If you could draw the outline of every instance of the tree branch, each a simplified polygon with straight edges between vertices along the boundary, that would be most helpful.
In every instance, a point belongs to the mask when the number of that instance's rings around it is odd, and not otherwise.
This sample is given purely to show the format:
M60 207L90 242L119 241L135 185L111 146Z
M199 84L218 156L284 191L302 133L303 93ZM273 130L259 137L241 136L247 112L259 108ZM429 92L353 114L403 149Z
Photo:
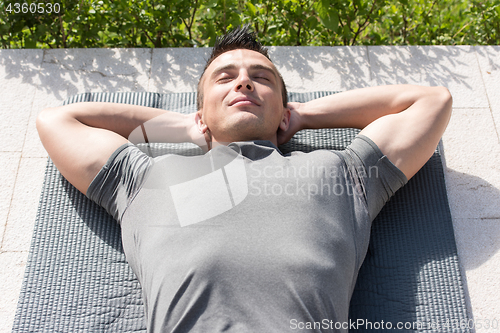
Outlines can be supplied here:
M431 12L433 8L436 5L437 1L438 0L434 0L431 5L430 9L425 13L423 13L422 17L427 16L428 16L430 12ZM421 26L421 22L420 24L417 25L413 28L408 30L412 30L416 29ZM412 13L412 18L413 16L414 10Z
M63 23L60 12L59 11L58 16L61 28L62 37L63 47L66 48L67 48L66 43L66 35L64 29Z
M83 1L84 0L81 0L79 4L78 13L77 11L77 16L81 15L80 14ZM69 26L69 31L72 31L72 29L74 25L76 22L76 20L73 20L73 21L70 27Z
M355 41L358 36L366 27L375 7L377 0L374 0L372 4L372 6L365 20L362 25L358 26L357 32L355 34L352 40L351 46L352 45L354 45Z

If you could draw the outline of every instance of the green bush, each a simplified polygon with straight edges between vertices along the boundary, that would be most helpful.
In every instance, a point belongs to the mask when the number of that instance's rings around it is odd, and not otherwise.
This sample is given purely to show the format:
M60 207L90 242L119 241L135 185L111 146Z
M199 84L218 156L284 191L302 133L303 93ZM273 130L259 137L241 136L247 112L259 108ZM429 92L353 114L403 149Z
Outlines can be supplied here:
M0 3L0 40L2 48L68 48L109 47L198 47L214 45L215 37L236 26L249 22L265 45L450 45L473 44L488 45L499 44L500 32L500 0L326 0L163 0L154 1L110 0L45 0L26 2L22 0L6 0Z

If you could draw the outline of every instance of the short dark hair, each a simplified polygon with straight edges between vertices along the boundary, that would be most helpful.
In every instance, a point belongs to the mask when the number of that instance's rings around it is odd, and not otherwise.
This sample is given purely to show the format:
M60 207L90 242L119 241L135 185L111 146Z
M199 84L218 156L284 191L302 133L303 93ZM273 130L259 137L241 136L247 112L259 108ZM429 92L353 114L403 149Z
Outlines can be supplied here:
M199 80L197 90L197 110L200 110L203 106L203 96L202 81L205 71L214 60L223 53L233 50L240 49L246 49L259 52L272 62L268 54L268 50L256 39L255 33L249 31L249 25L247 24L243 26L236 28L224 35L217 38L209 58L207 61ZM281 82L283 105L286 109L288 102L287 92L285 83L280 73L277 72Z

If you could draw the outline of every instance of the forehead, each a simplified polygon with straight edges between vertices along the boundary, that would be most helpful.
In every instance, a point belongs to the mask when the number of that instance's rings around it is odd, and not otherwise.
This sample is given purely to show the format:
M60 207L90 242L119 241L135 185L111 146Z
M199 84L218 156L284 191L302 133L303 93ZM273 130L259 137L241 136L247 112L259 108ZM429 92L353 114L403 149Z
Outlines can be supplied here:
M246 49L238 49L225 52L216 58L209 66L206 71L209 75L222 66L233 65L237 67L248 67L252 65L264 65L267 67L271 67L273 71L277 72L276 68L270 60L259 52L254 51Z

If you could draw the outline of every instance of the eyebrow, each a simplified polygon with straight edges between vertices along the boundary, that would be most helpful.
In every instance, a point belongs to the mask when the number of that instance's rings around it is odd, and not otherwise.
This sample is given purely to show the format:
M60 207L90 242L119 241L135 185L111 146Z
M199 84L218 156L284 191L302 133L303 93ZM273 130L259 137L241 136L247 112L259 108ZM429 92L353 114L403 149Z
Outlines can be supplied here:
M259 64L253 64L251 65L250 66L250 70L264 70L269 72L273 75L276 80L279 80L275 71L272 67ZM215 77L216 76L222 72L229 70L237 69L237 66L234 64L227 64L219 67L214 70L211 76L211 77Z

